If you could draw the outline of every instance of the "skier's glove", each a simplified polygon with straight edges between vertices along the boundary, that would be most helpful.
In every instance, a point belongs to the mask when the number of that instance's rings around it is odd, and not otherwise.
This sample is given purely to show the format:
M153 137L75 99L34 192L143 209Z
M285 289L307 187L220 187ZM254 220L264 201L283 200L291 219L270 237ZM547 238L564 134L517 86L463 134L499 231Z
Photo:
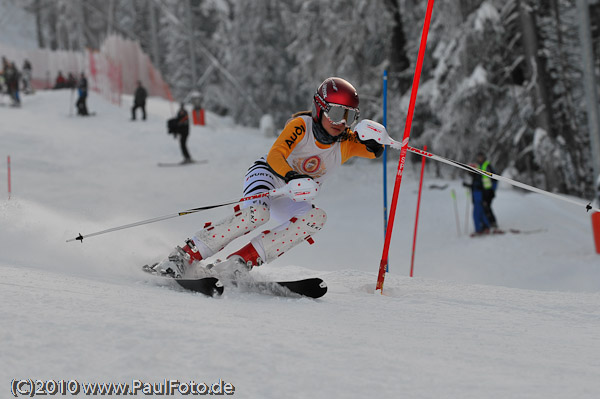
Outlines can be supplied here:
M376 158L380 157L382 154L384 150L384 146L380 144L375 140L374 139L364 140L364 141L359 138L359 141L363 144L364 144L368 151L374 153Z
M284 178L284 181L287 183L294 179L311 178L311 176L305 174L301 174L293 170L292 170L288 172L287 172Z
M389 138L386 130L384 126L371 120L365 119L356 124L355 130L358 140L366 146L367 150L375 154L376 157L380 157L383 152L384 146L380 143L386 143Z
M288 176L292 172L288 172L286 175L287 184L286 189L286 195L294 201L300 202L301 201L312 201L317 195L319 188L319 184L309 176L300 174L296 172L288 180Z

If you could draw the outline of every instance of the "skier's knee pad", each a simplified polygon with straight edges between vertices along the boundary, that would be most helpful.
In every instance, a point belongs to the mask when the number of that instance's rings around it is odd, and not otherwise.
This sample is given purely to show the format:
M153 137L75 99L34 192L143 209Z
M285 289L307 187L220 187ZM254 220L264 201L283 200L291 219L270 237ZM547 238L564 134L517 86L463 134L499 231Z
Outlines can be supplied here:
M270 213L268 208L263 206L250 206L242 210L238 204L234 208L234 214L226 218L215 224L210 222L206 223L203 229L199 231L194 235L193 240L203 259L210 257L221 250L232 241L256 229L266 223L270 217Z
M264 262L268 263L276 259L301 242L305 240L312 244L313 242L311 236L322 230L327 219L326 212L319 208L313 208L300 216L290 219L289 224L285 229L275 229L271 231L265 231L251 241Z

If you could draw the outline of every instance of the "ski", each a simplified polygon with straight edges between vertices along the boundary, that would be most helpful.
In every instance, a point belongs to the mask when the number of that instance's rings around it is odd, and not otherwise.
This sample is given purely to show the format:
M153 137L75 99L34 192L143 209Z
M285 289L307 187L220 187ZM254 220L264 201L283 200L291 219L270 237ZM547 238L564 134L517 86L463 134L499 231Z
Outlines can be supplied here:
M244 291L251 292L256 292L262 294L285 297L298 297L319 298L325 295L328 289L326 284L321 278L309 278L305 279L288 281L259 281L251 279L234 280L230 283Z
M486 232L478 233L472 233L469 237L481 237L493 235L501 235L509 233L512 234L519 234L523 235L539 233L547 231L547 230L542 228L538 229L526 230L522 230L513 228L507 229L509 230L494 229L490 231Z
M319 298L325 295L328 288L325 282L319 278L311 278L302 280L286 281L260 282L255 283L259 289L265 289L274 294L280 296L294 296L294 294L311 298Z
M218 296L222 294L224 290L224 286L217 277L205 277L203 278L192 278L188 279L184 278L175 278L176 283L180 286L187 290L201 293L208 296Z
M89 113L84 115L76 114L69 114L68 117L86 117L97 116L97 113L95 112L87 112Z
M158 165L160 167L172 167L183 166L199 164L204 164L208 163L208 160L197 160L199 161L193 160L195 161L190 161L186 162L182 161L183 162L159 162Z
M513 234L532 234L539 233L547 231L548 230L543 228L537 229L527 230L523 230L511 228L507 231Z
M153 266L145 265L142 268L143 271L154 276L162 278L174 280L179 286L187 290L200 293L209 296L218 296L222 294L224 290L224 286L218 278L212 276L200 278L175 278L168 275L162 275L155 272Z

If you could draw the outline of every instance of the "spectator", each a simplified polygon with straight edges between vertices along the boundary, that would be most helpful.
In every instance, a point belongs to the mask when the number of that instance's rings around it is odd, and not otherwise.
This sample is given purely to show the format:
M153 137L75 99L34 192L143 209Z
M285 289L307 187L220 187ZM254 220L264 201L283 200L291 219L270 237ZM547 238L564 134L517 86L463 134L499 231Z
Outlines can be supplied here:
M491 228L497 228L496 219L491 209L491 202L495 195L495 191L498 183L487 176L473 173L472 178L472 183L462 183L471 189L473 205L473 218L475 230L474 235L489 234ZM494 172L489 163L482 152L478 152L476 156L477 163L473 166L483 171Z
M497 186L497 181L485 176L480 176L482 183L482 190L483 210L491 228L497 228L497 221L491 206L492 201L495 197L495 193ZM484 153L480 152L477 155L477 166L480 170L495 173L495 172L490 163L486 158Z
M5 83L7 88L7 92L12 101L11 105L16 106L20 106L19 89L19 85L20 75L18 70L13 62L9 62L7 61L4 68L4 75Z
M31 82L32 76L32 68L31 64L28 59L25 59L23 63L22 70L22 89L23 93L28 94L32 94L33 90Z
M145 108L147 93L146 89L143 87L141 81L138 81L138 86L135 92L134 97L134 104L132 108L132 116L131 120L136 120L136 112L137 108L141 108L142 114L142 119L146 121L146 110Z
M67 87L67 82L61 71L59 71L56 79L54 89L62 89Z
M0 97L4 97L3 96L6 91L6 93L8 92L7 88L6 83L5 73L8 67L8 63L7 59L3 56L2 59L2 63L0 71Z
M69 72L66 83L66 87L73 89L77 88L77 80L73 74Z

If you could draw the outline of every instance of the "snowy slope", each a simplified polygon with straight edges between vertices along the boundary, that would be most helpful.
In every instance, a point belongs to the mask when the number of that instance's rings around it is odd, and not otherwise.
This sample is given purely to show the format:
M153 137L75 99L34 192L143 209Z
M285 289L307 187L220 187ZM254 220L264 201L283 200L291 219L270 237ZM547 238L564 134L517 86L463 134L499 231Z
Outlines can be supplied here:
M408 276L417 193L418 167L408 164L401 190L384 296L373 293L382 246L381 163L358 160L344 167L328 183L316 203L328 212L328 223L311 246L304 244L255 272L272 278L322 276L329 285L329 293L320 300L275 298L230 290L216 300L170 288L138 271L139 265L162 258L207 221L216 221L228 213L222 208L92 238L81 243L65 243L66 239L123 224L238 198L244 173L253 160L267 151L274 139L262 137L256 129L239 126L209 113L207 127L193 127L189 145L192 156L210 163L182 168L158 168L156 162L180 160L178 145L166 132L165 122L172 112L168 103L152 99L147 122L130 122L128 104L119 109L91 93L88 106L99 114L84 119L71 116L70 90L25 96L22 109L0 107L0 192L5 192L7 172L4 157L12 156L12 199L0 199L0 319L0 391L8 395L12 378L76 379L80 382L160 382L166 379L212 383L221 379L234 385L237 398L398 398L597 397L600 393L600 342L596 336L600 325L600 260L594 251L589 216L582 209L540 196L504 189L497 196L495 208L501 227L541 231L526 235L510 234L474 239L458 235L450 189L457 192L460 226L464 231L466 200L460 181L442 181L426 175L425 187L449 185L446 189L427 188L423 193L414 278ZM390 152L390 193L398 154ZM245 243L242 239L227 249L235 250Z

